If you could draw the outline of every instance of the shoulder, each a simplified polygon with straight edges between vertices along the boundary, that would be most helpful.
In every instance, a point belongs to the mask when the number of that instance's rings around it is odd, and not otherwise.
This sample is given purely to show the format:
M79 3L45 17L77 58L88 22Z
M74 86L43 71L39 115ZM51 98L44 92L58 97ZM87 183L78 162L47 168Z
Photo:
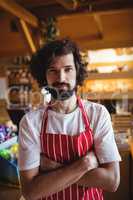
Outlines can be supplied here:
M42 121L43 117L43 115L46 109L45 107L42 107L37 109L26 113L21 120L19 126L19 132L21 132L21 136L22 135L28 132L30 136L30 134L32 135L36 135L40 134Z
M90 122L91 128L92 128L94 133L96 134L97 132L99 133L101 129L103 132L103 128L106 129L110 128L110 130L112 126L111 121L111 117L108 111L104 105L97 103L92 102L87 100L83 100L83 104L88 117Z
M23 148L24 149L28 149L28 145L32 145L37 144L39 146L40 146L40 142L39 138L41 130L42 118L46 108L43 107L36 110L33 110L25 114L21 120L19 126L19 143Z
M108 111L104 105L97 103L92 102L87 100L82 100L83 102L83 104L87 113L89 113L93 114L98 117L100 117L102 115L103 116L107 116L105 115L110 116Z
M46 108L45 107L41 107L35 110L32 110L26 113L23 117L20 122L20 126L24 124L26 122L31 124L34 123L32 124L37 124L41 119L42 121L43 113L45 112Z

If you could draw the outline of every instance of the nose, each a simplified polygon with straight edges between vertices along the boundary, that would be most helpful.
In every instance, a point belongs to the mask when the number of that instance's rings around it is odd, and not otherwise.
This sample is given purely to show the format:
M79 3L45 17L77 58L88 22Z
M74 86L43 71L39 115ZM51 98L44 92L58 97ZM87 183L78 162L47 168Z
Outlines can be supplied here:
M60 82L64 82L65 80L65 74L63 70L60 70L59 73L59 80Z

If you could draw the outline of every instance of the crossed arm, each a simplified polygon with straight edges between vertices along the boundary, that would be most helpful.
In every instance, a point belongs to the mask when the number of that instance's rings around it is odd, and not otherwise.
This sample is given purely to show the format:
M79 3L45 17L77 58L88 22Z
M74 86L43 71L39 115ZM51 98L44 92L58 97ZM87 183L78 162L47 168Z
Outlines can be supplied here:
M119 168L119 164L118 162L114 162L105 164L98 166L98 163L96 157L93 152L92 152L68 165L64 166L59 163L50 160L45 157L43 159L44 163L45 163L43 168L42 166L42 172L39 171L39 167L30 170L22 171L20 173L22 189L22 193L26 199L27 200L32 200L37 199L43 196L48 196L65 188L74 183L85 186L90 187L99 187L105 190L112 192L116 191L117 188L119 184L120 179Z

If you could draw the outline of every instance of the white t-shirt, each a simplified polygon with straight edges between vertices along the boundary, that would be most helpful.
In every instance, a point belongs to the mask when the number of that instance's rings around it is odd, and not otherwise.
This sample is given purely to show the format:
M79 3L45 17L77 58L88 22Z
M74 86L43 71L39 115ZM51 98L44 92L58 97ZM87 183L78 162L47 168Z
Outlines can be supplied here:
M89 118L91 128L92 128L94 136L94 142L95 152L100 163L107 163L115 161L120 161L121 159L115 142L113 129L112 128L111 119L109 114L106 108L102 105L85 100L83 100L84 106ZM34 168L40 166L40 155L41 151L40 136L42 119L45 108L43 107L33 111L28 112L22 119L20 123L19 142L19 166L20 170L26 170ZM48 120L46 130L46 132L54 134L59 133L64 134L75 135L83 132L85 128L81 111L78 106L73 112L66 114L58 113L52 110L48 110Z

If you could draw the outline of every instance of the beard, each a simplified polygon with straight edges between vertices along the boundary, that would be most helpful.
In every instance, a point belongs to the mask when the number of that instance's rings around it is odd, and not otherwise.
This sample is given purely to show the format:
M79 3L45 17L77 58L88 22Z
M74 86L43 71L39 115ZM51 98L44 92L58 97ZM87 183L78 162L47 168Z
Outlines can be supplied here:
M48 90L51 95L52 100L55 100L64 101L68 99L73 95L76 90L76 86L71 89L69 84L67 83L62 83L56 82L51 86L46 86L45 89Z

